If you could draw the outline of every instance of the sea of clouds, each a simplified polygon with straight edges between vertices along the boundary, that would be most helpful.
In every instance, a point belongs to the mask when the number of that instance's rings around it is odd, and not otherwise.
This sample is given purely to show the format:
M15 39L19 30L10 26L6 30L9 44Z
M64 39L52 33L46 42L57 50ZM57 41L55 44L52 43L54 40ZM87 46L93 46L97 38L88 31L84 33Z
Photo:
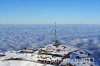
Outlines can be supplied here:
M31 48L36 49L49 44L54 42L54 28L55 30L54 25L45 25L42 24L38 25L0 25L0 52L10 51L15 50L19 50L25 48ZM57 25L57 38L61 43L69 45L74 46L87 51L93 55L94 57L99 58L100 61L100 25L65 25L61 24L63 25Z

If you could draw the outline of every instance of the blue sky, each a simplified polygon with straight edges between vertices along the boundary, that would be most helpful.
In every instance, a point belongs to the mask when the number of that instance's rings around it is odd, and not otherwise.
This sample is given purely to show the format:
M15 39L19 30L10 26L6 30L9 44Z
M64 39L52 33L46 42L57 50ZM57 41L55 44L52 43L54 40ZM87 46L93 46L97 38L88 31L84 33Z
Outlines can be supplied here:
M59 24L100 24L100 0L0 0L0 24L52 24L56 21Z

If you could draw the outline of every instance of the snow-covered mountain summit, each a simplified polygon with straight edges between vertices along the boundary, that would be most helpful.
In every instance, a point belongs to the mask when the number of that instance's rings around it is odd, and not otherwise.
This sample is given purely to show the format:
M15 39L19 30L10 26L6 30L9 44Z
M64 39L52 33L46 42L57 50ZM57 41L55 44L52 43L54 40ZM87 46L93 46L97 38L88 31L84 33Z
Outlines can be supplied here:
M50 44L48 45L40 48L36 51L33 51L33 49L29 49L25 48L24 50L16 51L8 51L4 53L0 53L0 66L99 66L99 65L96 59L93 57L87 52L83 50L81 50L78 48L73 47L68 45L60 44Z

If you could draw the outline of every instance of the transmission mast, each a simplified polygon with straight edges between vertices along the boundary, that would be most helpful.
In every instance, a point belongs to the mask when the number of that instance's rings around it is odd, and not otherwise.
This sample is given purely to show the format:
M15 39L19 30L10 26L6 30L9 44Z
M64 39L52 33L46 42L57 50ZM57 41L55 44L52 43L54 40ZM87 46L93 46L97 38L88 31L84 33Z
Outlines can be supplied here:
M58 46L60 44L57 38L57 28L56 30L57 26L56 21L55 23L55 42L54 40L55 44L54 45Z
M57 34L56 25L56 21L55 23L55 44L57 44Z

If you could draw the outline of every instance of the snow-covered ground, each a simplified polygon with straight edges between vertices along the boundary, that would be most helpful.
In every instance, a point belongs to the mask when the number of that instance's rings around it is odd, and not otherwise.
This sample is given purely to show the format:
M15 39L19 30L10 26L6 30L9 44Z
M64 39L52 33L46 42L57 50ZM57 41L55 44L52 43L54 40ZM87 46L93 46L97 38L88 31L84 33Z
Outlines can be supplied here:
M93 57L92 56L92 55L87 52L83 50L81 50L78 48L73 47L71 46L60 44L52 44L48 45L44 47L39 48L37 51L30 53L29 49L25 49L25 52L21 52L21 50L19 51L8 51L4 53L0 53L0 65L3 66L67 66L69 64L72 66L92 66L90 65L95 66L99 66L99 64L95 58Z
M50 65L48 64L49 65L36 63L35 62L25 61L18 61L12 60L10 61L0 61L0 66L52 66L54 65Z

